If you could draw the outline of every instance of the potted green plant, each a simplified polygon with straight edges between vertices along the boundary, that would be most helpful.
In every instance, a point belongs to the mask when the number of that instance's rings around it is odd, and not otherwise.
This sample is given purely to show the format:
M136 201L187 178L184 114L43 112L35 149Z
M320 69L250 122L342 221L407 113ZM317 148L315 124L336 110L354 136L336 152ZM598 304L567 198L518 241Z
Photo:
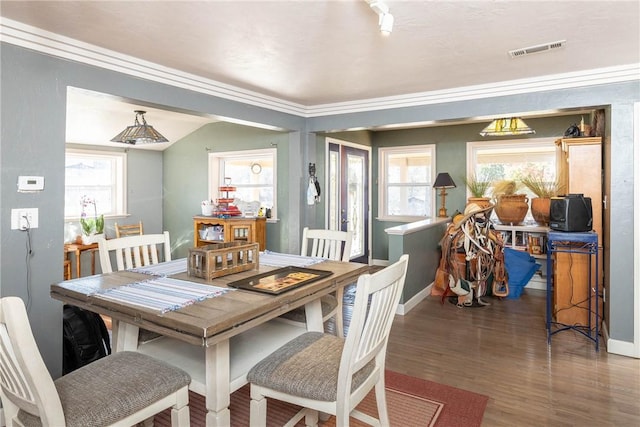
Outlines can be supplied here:
M492 194L495 205L495 213L502 224L513 225L519 225L524 219L529 209L529 200L526 194L518 193L520 186L515 180L499 180L494 183Z
M464 176L463 175L462 180L467 187L471 195L467 200L467 204L473 203L486 208L491 202L491 198L487 196L492 180L486 173L479 177L474 173Z
M491 198L486 196L489 189L491 187L492 181L488 176L484 175L480 178L475 174L469 174L471 175L461 177L471 195L468 199L467 204L474 203L482 207L488 207L491 203Z
M95 242L98 235L102 235L104 232L104 215L98 215L95 199L92 199L85 195L81 199L82 208L80 222L82 230L82 240L83 244L90 244ZM92 206L93 206L93 218L88 218L86 210Z
M534 219L540 225L548 226L550 218L550 198L558 195L562 191L563 185L557 181L548 181L543 179L543 174L533 174L521 179L522 183L537 197L531 198L531 212Z

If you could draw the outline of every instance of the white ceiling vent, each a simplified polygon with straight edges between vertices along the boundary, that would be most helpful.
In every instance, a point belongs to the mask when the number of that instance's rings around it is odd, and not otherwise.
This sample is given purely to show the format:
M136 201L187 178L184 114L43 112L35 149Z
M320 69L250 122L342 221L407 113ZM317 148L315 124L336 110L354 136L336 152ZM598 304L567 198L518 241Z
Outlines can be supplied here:
M509 55L513 58L520 57L536 53L545 52L557 49L563 47L566 42L566 40L557 41L548 43L519 49L509 51Z

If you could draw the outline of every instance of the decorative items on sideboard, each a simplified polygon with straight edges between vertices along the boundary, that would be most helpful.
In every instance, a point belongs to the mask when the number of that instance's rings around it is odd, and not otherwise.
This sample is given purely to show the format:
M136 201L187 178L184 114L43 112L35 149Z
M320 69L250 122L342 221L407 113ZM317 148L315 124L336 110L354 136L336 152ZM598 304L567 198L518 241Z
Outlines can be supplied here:
M516 182L512 180L502 180L494 183L492 195L495 203L495 213L502 224L513 225L521 224L525 217L529 209L529 200L526 194L517 193L518 186Z
M549 226L550 198L559 195L562 190L563 186L558 180L554 181L546 181L543 177L543 171L538 172L540 173L530 175L522 179L522 183L532 192L538 197L531 198L531 213L535 221L540 225L545 226Z
M467 200L467 205L472 204L472 203L482 207L487 207L492 204L490 197L486 196L492 183L492 178L484 174L478 177L475 173L468 176L463 176L462 179L471 195Z

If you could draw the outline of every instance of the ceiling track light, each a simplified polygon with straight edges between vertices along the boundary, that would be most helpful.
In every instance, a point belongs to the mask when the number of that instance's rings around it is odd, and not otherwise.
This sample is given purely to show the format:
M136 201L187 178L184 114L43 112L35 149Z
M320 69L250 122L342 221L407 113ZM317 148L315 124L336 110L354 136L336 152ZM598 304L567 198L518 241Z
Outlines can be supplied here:
M380 30L383 35L388 35L393 31L394 18L390 11L389 7L382 1L374 0L367 0L370 7L374 12L378 14Z

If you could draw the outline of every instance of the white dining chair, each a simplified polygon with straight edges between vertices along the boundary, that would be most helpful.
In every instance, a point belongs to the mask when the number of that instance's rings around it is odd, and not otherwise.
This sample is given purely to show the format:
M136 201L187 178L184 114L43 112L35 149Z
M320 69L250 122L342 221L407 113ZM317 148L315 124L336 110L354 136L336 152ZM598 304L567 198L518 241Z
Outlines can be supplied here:
M171 261L170 239L169 233L166 231L161 234L145 234L128 236L112 239L106 239L102 237L98 239L98 246L100 265L103 273L107 273L152 265L164 261ZM145 342L160 336L159 334L140 328L138 336L138 342ZM112 336L113 343L118 343L118 321L105 316L101 316L106 322L111 324ZM116 269L112 267L111 256L112 251L115 255Z
M349 331L345 338L319 332L307 332L289 342L256 364L246 376L251 385L250 426L266 426L268 397L303 407L286 425L294 425L304 417L306 426L317 426L319 412L336 415L336 426L348 426L350 416L372 425L389 426L385 394L384 374L387 343L395 312L404 286L409 256L405 254L395 263L375 273L360 276L357 283L353 313ZM354 409L374 387L376 396L378 419Z
M172 427L189 426L188 387L191 381L189 374L158 359L136 352L122 352L109 355L59 378L54 381L50 375L40 354L31 329L23 300L17 297L5 297L0 299L0 394L6 426L48 426L52 427L129 426L149 420L156 414L170 407Z
M352 237L351 231L346 231L322 229L311 229L306 226L303 230L301 250L301 255L331 260L348 262L350 258ZM335 318L335 323L336 335L343 336L343 288L338 288L335 293L321 297L321 306L323 323L327 322L330 318ZM304 307L299 307L280 316L278 320L297 325L306 325L306 313Z
M102 238L98 239L99 256L101 268L103 273L128 269L156 264L162 261L171 261L171 255L169 233L166 231L161 234L146 234L129 236L112 239L108 239ZM114 269L111 262L111 252L115 253L116 268Z

